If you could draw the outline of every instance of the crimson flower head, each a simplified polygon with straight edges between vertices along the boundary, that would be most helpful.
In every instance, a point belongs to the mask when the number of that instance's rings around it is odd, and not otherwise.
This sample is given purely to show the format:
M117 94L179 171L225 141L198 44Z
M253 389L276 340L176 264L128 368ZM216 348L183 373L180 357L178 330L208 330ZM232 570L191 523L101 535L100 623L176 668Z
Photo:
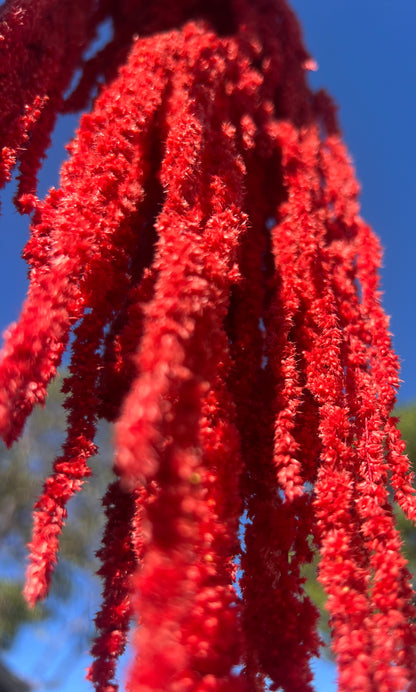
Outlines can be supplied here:
M0 10L0 184L5 184L17 169L16 207L31 216L31 237L24 252L30 268L30 288L19 320L6 333L0 364L0 433L8 446L17 439L34 405L43 403L69 341L72 355L64 387L68 416L67 439L36 505L25 594L30 605L47 594L69 501L87 480L98 420L115 421L115 478L103 500L107 523L100 553L103 594L88 676L97 692L116 692L116 663L133 622L133 659L126 688L132 692L308 692L313 689L310 659L318 654L317 610L304 591L304 567L320 554L319 580L325 589L340 692L402 692L416 688L415 610L410 580L392 510L391 497L414 520L416 504L407 458L392 413L399 379L378 282L381 253L376 237L360 216L357 185L329 95L309 89L306 72L315 64L303 47L299 25L285 0L153 0L7 0ZM61 171L60 187L41 201L36 197L36 177L58 114L86 109ZM111 22L112 34L95 55L88 51L103 22Z

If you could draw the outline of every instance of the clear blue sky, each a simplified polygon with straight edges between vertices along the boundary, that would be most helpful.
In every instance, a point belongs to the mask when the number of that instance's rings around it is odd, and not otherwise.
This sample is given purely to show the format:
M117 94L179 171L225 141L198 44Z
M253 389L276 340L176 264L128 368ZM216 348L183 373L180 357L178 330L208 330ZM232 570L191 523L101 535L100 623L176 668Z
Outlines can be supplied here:
M415 259L416 140L415 135L416 111L416 66L414 40L416 33L416 0L291 0L302 23L307 47L320 66L318 72L310 76L313 86L326 86L338 104L345 137L356 165L363 188L362 200L363 214L381 237L385 252L383 276L384 302L387 311L392 317L391 325L396 349L401 359L403 384L400 396L402 402L416 400L415 320L413 306L416 298L414 277ZM4 214L1 220L0 249L0 328L17 318L25 290L25 264L18 258L27 233L26 224L11 208L2 194ZM63 155L63 141L69 137L75 121L68 118L59 128L55 146L42 177L41 187L43 194L49 186L57 183L58 164ZM10 658L18 670L34 675L32 656L39 660L36 650L36 637L27 630ZM70 668L68 678L62 683L61 692L83 691L90 688L82 683L83 669L89 660L81 656ZM334 674L333 668L325 662L317 666L317 692L331 692L336 688L330 681Z
M362 204L363 214L380 236L385 250L383 277L384 305L390 315L395 347L401 359L403 383L400 394L400 401L416 400L415 315L414 307L416 296L414 275L416 242L415 214L416 184L415 168L416 156L415 124L416 120L416 66L414 38L416 34L416 3L411 0L294 0L292 4L302 23L307 46L319 64L318 72L312 75L312 85L326 87L336 100L345 137L353 157L362 187Z

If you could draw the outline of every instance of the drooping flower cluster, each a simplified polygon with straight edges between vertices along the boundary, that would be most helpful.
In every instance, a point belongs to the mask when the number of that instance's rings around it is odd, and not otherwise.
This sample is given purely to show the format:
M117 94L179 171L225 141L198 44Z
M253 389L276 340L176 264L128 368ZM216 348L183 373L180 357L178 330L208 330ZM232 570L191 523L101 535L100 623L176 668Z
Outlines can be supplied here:
M115 692L116 660L124 648L130 623L135 623L134 651L128 686L132 692L256 692L270 688L296 692L313 690L309 659L318 653L317 611L303 590L303 568L320 552L319 578L326 591L341 692L400 692L414 685L416 674L413 592L392 513L391 493L410 519L416 516L416 501L402 444L391 415L398 383L398 366L380 301L377 273L381 262L378 241L359 215L358 188L328 95L309 89L305 75L314 63L303 48L298 23L284 0L179 0L9 1L0 14L1 183L8 182L13 166L19 166L18 208L32 215L32 236L25 250L32 280L19 322L7 331L0 366L0 433L8 445L17 439L34 405L42 402L73 332L71 365L64 386L68 416L67 439L36 507L25 593L30 604L47 594L68 502L87 480L98 420L116 421L115 479L103 501L108 521L99 555L104 588L89 676L97 692ZM36 175L58 112L84 108L94 96L91 113L84 115L61 172L61 186L41 202L36 197ZM111 19L113 33L99 53L84 57L102 22ZM244 517L244 540L239 540L239 518Z

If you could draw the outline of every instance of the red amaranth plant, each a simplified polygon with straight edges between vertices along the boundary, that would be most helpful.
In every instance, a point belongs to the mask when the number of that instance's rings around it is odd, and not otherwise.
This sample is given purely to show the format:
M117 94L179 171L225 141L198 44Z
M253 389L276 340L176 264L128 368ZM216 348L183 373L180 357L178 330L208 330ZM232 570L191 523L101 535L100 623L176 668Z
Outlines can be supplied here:
M98 419L116 421L115 480L104 499L107 523L100 555L104 589L89 677L98 692L115 692L116 661L125 646L129 624L135 622L134 651L128 686L130 692L256 692L267 689L303 692L313 689L309 658L318 654L317 611L303 590L302 567L320 552L319 578L326 591L341 692L399 692L416 688L414 593L394 523L389 488L409 518L415 519L416 503L407 460L391 414L398 385L398 365L380 302L378 241L359 215L358 189L329 96L309 89L305 74L314 64L304 49L296 19L284 0L155 0L151 3L140 0L7 0L0 13L0 94L1 184L18 168L17 207L32 217L32 236L25 250L32 280L19 322L7 331L0 367L0 433L8 445L17 439L34 405L43 402L73 329L72 358L65 384L68 436L36 507L25 593L30 605L47 594L68 502L87 479ZM61 173L61 185L42 202L36 198L36 176L58 113L85 108L98 89L90 114L84 115ZM102 21L111 20L114 34L94 56L84 57ZM239 539L239 520L246 516L243 546Z

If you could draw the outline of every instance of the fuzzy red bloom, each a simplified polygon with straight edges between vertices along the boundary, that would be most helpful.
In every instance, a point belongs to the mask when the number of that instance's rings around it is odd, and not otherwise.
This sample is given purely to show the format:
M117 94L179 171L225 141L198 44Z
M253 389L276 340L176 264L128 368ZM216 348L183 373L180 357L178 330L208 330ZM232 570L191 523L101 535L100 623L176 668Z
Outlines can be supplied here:
M69 500L87 480L97 424L102 417L116 423L115 480L103 500L108 522L100 551L103 597L88 675L97 692L116 692L116 660L125 647L131 622L134 656L127 685L130 692L259 692L267 689L303 692L313 690L310 658L318 654L317 611L304 590L303 568L320 553L319 579L327 592L333 650L339 665L339 692L402 692L416 679L415 611L409 575L394 522L389 489L410 519L416 516L416 497L393 412L398 381L398 365L380 302L378 241L359 216L358 188L328 95L310 91L305 76L314 63L303 47L297 21L285 0L225 0L185 0L68 2L9 0L0 13L0 126L1 154L0 185L9 179L13 166L19 166L18 209L32 215L32 235L25 251L32 280L20 320L7 332L0 365L0 433L8 445L17 439L35 403L42 403L73 330L71 370L65 381L68 437L36 507L25 593L30 604L47 594ZM90 114L84 115L61 173L61 185L42 202L35 198L36 175L58 112L84 108L98 90ZM114 34L96 55L84 56L102 21L110 19Z

